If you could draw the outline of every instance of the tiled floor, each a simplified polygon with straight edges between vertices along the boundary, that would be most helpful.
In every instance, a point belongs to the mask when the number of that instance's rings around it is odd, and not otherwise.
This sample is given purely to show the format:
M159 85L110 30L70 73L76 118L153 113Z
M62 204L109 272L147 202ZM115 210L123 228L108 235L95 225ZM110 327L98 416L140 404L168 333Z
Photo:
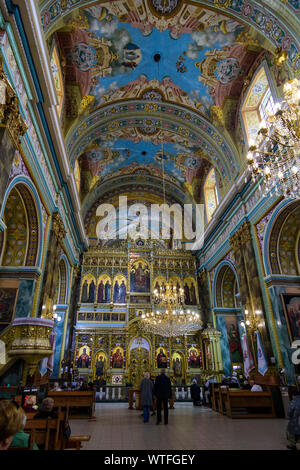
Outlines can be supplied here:
M261 449L266 450L282 450L286 449L285 431L287 423L286 419L239 419L233 420L214 412L210 409L199 407L195 407L190 403L183 404L175 403L175 409L169 411L169 423L167 427L163 424L156 425L156 417L151 417L149 423L144 424L140 411L128 410L128 405L121 403L113 404L96 404L96 421L78 420L70 420L72 435L85 434L91 434L91 440L83 445L83 449L92 450L100 449L107 450L158 450L162 449L167 450L212 450L216 449L231 450Z

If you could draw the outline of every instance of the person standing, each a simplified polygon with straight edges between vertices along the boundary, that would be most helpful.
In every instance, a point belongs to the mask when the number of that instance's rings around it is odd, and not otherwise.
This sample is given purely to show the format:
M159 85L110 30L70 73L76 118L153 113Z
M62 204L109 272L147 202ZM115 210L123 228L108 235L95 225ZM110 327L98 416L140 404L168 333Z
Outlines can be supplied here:
M296 445L300 438L300 391L296 391L292 393L292 401L289 403L288 412L289 421L287 429L287 437L288 443L287 448L293 450L297 449Z
M157 420L156 424L160 424L161 420L161 416L162 402L164 409L164 424L168 424L168 399L170 399L172 394L171 383L170 379L165 375L165 369L162 369L160 375L156 377L154 388L154 395L156 396L157 404Z
M150 378L150 373L146 372L140 386L141 392L141 404L143 408L143 412L144 422L145 423L149 422L150 414L150 407L152 406L153 398L153 383Z
M191 397L193 401L193 405L195 406L199 406L200 404L200 387L197 383L197 381L198 380L194 379L191 388Z

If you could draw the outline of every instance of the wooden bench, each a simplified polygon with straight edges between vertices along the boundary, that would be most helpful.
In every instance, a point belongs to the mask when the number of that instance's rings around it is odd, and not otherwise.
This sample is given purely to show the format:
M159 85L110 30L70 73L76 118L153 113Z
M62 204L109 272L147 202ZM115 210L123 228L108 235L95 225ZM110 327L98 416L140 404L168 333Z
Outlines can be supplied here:
M72 415L70 412L72 408L89 408L88 417L91 418L95 409L95 391L63 391L59 392L49 392L47 397L54 399L54 408L59 407L67 410L68 416L75 418L86 418L86 415Z
M227 416L231 418L276 418L271 392L270 391L262 392L253 392L246 390L230 390L226 389L221 391L223 402L225 406ZM260 409L264 410L261 412L257 411Z
M27 419L24 431L30 434L30 443L28 448L32 449L33 443L34 441L38 446L38 447L44 450L56 450L73 449L80 450L82 447L82 442L90 441L90 435L71 436L68 440L64 432L64 431L68 422L68 409L63 411L60 407L57 412L58 418L54 419L34 419L34 413L26 413Z

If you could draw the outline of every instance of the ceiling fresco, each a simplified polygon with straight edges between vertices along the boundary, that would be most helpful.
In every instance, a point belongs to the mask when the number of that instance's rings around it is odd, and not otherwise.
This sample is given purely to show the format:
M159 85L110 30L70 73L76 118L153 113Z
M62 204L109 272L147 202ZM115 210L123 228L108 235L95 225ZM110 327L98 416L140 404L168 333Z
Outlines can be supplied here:
M81 172L84 176L81 188L83 193L86 194L96 182L105 181L110 178L142 171L146 171L152 175L162 178L164 172L164 178L172 183L188 189L195 177L205 177L211 167L211 163L207 160L203 158L196 147L185 147L178 143L172 144L156 145L151 142L141 141L137 144L131 141L124 139L117 139L106 144L106 147L101 147L101 143L95 142L94 148L91 148L80 157L80 162Z
M76 172L81 201L86 211L100 192L100 186L114 178L146 172L149 178L165 178L173 189L177 186L195 200L200 199L204 181L211 167L215 166L219 191L238 177L240 161L237 142L241 141L241 135L236 135L235 115L247 75L264 50L268 49L270 41L259 34L258 30L227 15L228 0L213 2L222 7L218 11L182 0L172 0L165 2L158 0L124 0L107 2L67 1L42 3L41 16L50 51L57 46L64 75L65 93L62 121L72 168L78 160Z

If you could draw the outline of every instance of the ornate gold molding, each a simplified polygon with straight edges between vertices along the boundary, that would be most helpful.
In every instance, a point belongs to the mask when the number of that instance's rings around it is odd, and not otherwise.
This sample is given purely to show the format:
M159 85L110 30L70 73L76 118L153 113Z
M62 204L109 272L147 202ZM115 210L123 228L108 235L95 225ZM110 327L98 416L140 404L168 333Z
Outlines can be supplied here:
M53 214L53 218L52 229L56 237L58 242L61 243L66 235L66 230L65 230L63 222L58 212L56 212Z
M12 88L6 75L3 66L2 60L0 57L0 124L5 127L6 127L9 133L16 148L19 148L20 146L19 138L24 135L27 129L27 126L19 110L18 99L13 88Z
M236 252L240 249L241 246L240 239L238 231L234 233L230 239L230 245L235 253Z
M251 230L250 223L246 220L239 229L238 232L240 236L241 245L243 245L252 240Z

